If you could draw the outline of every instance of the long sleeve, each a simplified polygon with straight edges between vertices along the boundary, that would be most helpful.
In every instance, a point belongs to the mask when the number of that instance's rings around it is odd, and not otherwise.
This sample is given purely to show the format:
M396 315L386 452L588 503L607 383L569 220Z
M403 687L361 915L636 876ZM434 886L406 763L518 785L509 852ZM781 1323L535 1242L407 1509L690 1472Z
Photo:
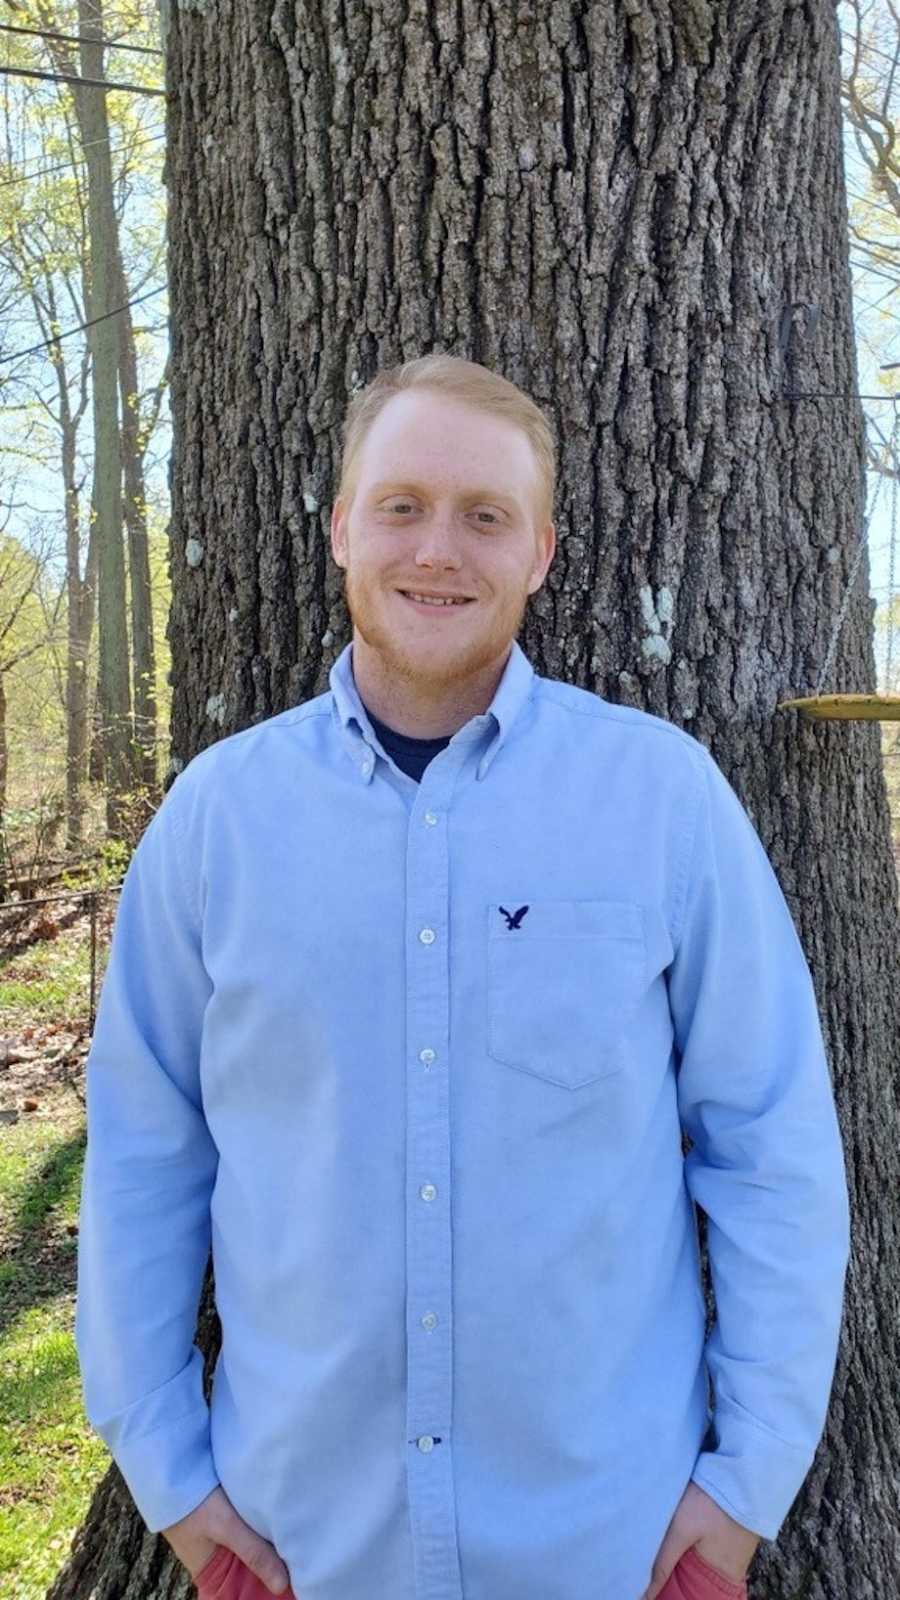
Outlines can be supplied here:
M198 895L181 832L182 773L142 834L125 875L87 1063L87 1148L81 1193L75 1333L87 1418L107 1444L150 1531L166 1528L198 1506L219 1482L210 1448L209 1414L202 1387L203 1358L193 1339L210 1240L210 1202L218 1158L201 1105L199 1062L203 1015L211 988L201 957Z
M849 1244L849 1206L842 1146L812 981L789 909L752 822L716 763L703 753L692 857L684 890L684 913L668 981L677 1052L679 1118L694 1144L685 1161L687 1189L708 1216L708 1247L718 1315L705 1354L714 1387L716 1448L700 1452L691 1478L734 1518L766 1539L775 1537L810 1468L823 1431L837 1354Z

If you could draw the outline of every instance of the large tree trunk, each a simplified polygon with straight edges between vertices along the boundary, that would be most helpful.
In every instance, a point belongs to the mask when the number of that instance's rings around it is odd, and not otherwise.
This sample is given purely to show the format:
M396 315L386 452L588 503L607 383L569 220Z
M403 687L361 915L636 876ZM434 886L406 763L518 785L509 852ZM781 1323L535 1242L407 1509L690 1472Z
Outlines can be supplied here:
M519 640L539 671L668 718L705 742L750 811L786 895L814 974L844 1137L854 1222L844 1328L825 1439L777 1541L761 1545L751 1571L751 1600L880 1600L896 1592L900 1563L896 1507L900 1142L897 1138L898 907L877 726L804 723L776 701L813 688L853 561L861 514L863 433L853 339L839 99L839 40L831 0L625 0L617 5L476 3L266 4L221 6L213 29L198 11L175 7L168 18L170 245L173 350L172 615L174 770L213 740L320 692L351 628L327 537L345 398L384 365L441 348L478 360L522 384L554 419L560 444L556 561L527 610ZM119 1596L126 1550L154 1563L141 1596L169 1595L172 1569L158 1536L144 1537L123 1494L80 1546L80 1585L65 1573L52 1595ZM875 686L866 571L850 603L830 689ZM816 333L798 311L781 357L782 313L799 302L822 307ZM785 385L845 398L786 401Z

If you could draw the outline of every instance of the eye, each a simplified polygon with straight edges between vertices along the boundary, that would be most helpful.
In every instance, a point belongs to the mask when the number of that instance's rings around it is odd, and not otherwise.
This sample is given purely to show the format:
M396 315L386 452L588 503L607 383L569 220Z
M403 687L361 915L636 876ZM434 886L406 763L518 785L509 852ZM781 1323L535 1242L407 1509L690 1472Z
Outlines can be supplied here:
M407 509L414 509L413 502L397 499L385 504L385 510L390 513L400 514ZM473 512L479 518L489 518L492 525L499 525L500 519L495 513L485 510Z

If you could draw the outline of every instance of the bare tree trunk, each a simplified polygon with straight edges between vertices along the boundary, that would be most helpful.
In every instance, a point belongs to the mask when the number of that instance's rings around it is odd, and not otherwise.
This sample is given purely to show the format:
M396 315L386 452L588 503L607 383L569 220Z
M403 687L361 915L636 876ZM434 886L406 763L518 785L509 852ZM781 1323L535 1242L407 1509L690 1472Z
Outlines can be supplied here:
M142 806L134 819L143 826L159 802L160 788L157 776L156 740L157 736L156 675L145 491L136 351L130 313L126 311L118 318L119 346L119 369L122 416L121 444L124 475L124 509L128 540L132 627L131 631L136 755L136 774L145 791ZM114 260L115 302L124 306L129 296L117 246Z
M0 670L0 904L6 896L7 858L5 843L5 820L7 789L8 757L7 728L7 705L4 673Z
M479 360L523 385L555 420L560 447L556 561L527 610L519 640L538 671L667 718L704 741L751 813L787 898L814 975L845 1144L855 1229L844 1324L826 1436L777 1541L761 1545L749 1579L753 1600L880 1600L896 1592L900 1562L897 1498L900 1238L896 961L900 924L877 726L805 723L776 702L812 689L851 569L860 523L864 440L853 339L839 97L839 39L831 0L626 0L621 5L513 8L496 0L355 7L298 0L292 5L224 6L213 29L198 11L168 7L170 270L173 315L172 616L174 768L220 737L321 692L351 629L327 537L345 398L385 364L442 348ZM848 610L831 690L874 687L871 611L863 575ZM126 1593L100 1581L116 1548L162 1549L158 1535L136 1545L135 1514L123 1499L121 1517L99 1522L81 1555L81 1593ZM784 362L778 337L786 307L821 307L815 338L798 312ZM169 1594L165 1551L159 1578L142 1596ZM784 389L843 397L789 402Z
M66 755L66 850L75 854L83 844L86 766L88 733L87 706L87 672L90 635L85 626L85 599L83 587L77 572L77 528L75 532L76 570L72 570L70 549L72 538L67 512L68 649L67 654L66 707L67 750Z
M90 738L88 756L88 773L91 783L102 784L105 778L105 767L103 738L104 716L102 699L103 693L102 681L98 673L95 681L93 698L90 710Z
M80 531L78 490L76 484L76 458L77 428L71 413L68 385L61 365L56 365L59 382L62 475L65 505L67 618L66 695L66 850L76 853L83 841L88 739L88 659L93 619L92 595L80 571ZM95 544L93 525L88 540Z
M7 706L5 686L5 674L0 671L0 822L2 822L6 807L7 791L8 755L7 728Z
M135 776L126 612L126 593L122 517L122 473L118 402L118 332L115 319L106 315L114 306L116 230L105 96L94 89L74 89L74 100L87 161L91 280L89 340L93 357L94 487L99 545L99 648L103 722L104 765L107 790L107 830L111 839L128 836L127 798ZM102 33L102 10L97 0L79 0L80 72L95 79L103 77L103 46L92 41Z
M80 574L80 530L76 456L79 418L85 402L73 416L69 377L59 350L53 350L53 361L59 400L60 455L66 535L66 581L67 646L65 660L66 764L66 851L77 852L82 842L85 793L87 738L87 658L90 642L91 617L85 634L84 590ZM30 296L39 323L59 327L55 274L38 258L33 261Z

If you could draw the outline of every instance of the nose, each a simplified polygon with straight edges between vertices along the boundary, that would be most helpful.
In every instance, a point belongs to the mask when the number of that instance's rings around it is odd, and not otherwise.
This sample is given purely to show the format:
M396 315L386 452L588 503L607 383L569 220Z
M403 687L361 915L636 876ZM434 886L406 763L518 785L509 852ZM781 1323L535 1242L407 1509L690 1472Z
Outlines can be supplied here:
M416 565L430 568L439 565L448 570L458 570L461 562L452 525L449 520L437 520L428 527L422 530L416 557Z

